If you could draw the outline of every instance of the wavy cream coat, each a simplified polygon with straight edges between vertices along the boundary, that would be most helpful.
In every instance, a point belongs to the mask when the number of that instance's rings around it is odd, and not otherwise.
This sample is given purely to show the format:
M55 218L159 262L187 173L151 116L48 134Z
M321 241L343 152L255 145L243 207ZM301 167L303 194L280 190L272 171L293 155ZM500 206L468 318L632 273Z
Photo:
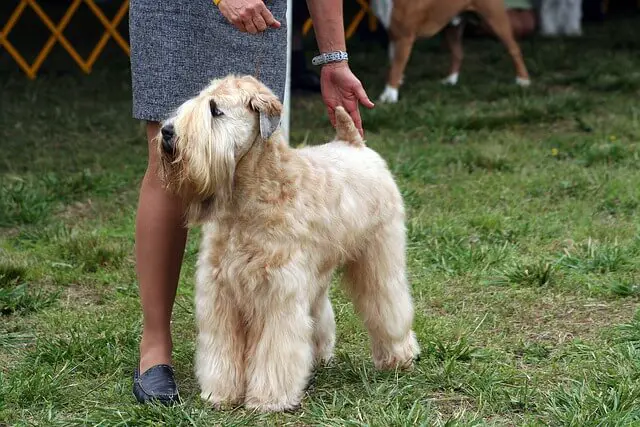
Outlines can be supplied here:
M175 128L174 153L163 152L162 172L169 188L186 198L189 225L202 225L202 239L197 268L195 301L198 330L195 367L202 397L217 406L241 403L261 411L291 410L299 406L315 363L326 362L332 357L335 340L335 320L328 293L334 270L344 265L344 284L370 335L374 365L380 369L410 368L420 350L412 330L413 308L405 267L405 216L402 197L384 160L363 142L348 114L341 107L337 111L337 134L335 140L322 145L293 150L275 129L282 106L269 89L253 78L232 76L216 81L187 103L167 122Z

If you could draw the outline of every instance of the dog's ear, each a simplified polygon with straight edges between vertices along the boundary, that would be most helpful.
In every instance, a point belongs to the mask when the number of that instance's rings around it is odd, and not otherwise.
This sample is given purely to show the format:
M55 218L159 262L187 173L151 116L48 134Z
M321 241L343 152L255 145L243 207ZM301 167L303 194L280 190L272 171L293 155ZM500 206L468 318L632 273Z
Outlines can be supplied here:
M260 133L262 139L268 140L277 129L280 124L283 106L279 100L274 94L270 93L261 92L252 97L250 102L251 108L259 113Z

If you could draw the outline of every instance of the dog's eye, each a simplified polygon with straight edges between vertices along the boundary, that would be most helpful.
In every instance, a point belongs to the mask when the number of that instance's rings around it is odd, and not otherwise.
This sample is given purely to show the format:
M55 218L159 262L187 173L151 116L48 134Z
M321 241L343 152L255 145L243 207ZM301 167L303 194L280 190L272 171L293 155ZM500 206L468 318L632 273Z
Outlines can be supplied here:
M211 100L210 101L210 110L213 117L217 117L223 115L223 113L218 109L217 105L213 99Z

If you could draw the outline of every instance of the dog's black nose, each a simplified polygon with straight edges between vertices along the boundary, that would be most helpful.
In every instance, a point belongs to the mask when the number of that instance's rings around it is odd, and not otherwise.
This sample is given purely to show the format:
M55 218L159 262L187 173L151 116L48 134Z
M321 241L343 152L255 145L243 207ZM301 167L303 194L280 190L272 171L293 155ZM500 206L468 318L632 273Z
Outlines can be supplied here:
M164 140L171 140L174 136L174 126L171 124L167 124L161 128L161 133Z
M167 124L161 128L162 140L162 147L164 152L169 154L172 153L174 149L173 144L174 132L174 128L172 124Z

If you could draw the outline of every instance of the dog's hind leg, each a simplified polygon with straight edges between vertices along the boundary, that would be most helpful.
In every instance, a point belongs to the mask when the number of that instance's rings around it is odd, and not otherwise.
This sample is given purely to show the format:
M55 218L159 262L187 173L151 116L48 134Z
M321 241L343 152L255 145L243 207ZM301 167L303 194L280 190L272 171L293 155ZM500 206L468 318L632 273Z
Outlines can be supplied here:
M261 412L269 412L290 411L298 408L313 369L313 354L312 345L313 323L310 314L310 305L302 298L289 295L285 298L278 298L277 302L261 303L266 311L257 313L251 321L247 338L247 368L246 372L247 384L245 406L250 409L255 409ZM279 285L275 283L268 283L268 289L291 289L291 284ZM294 278L291 282L298 282Z
M327 288L316 300L312 305L311 310L311 314L314 322L313 343L313 348L314 358L316 365L328 363L332 359L335 342L335 335L336 327L334 314L328 293L329 289L327 282Z
M241 316L231 297L227 295L212 283L200 282L196 289L196 307L195 311L198 328L195 356L195 372L201 391L200 396L217 408L241 403L244 391L244 349L245 339Z
M456 25L451 25L445 28L444 34L447 45L451 55L451 62L448 76L442 81L443 84L456 85L457 83L463 59L463 47L462 45L465 22L462 18Z
M396 220L383 226L371 241L367 241L362 251L355 260L347 264L345 282L349 294L370 335L374 365L378 369L410 368L419 354L419 346L412 330L413 314L413 305L406 276L405 257L405 235L404 224L400 216Z
M515 39L511 25L505 8L502 0L497 1L485 2L478 2L477 11L486 21L497 37L503 43L512 59L516 72L516 84L523 86L530 86L530 79L522 54L520 47Z

